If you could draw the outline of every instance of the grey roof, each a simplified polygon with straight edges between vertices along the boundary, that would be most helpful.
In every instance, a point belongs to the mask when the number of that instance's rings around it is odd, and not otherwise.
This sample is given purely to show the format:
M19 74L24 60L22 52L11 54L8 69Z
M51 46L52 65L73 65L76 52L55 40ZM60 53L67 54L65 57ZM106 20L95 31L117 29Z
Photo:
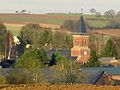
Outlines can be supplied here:
M115 57L101 57L103 58L99 58L98 60L115 60Z
M51 49L53 50L49 50L47 53L48 58L51 59L51 57L55 51L57 51L63 56L70 60L74 60L78 57L72 57L71 55L71 51L69 50L61 50Z
M95 84L96 82L101 76L103 72L108 75L120 75L120 67L99 67L95 68L81 68L81 70L87 74L89 78L88 77L88 82L87 83L91 84Z
M104 57L100 58L97 60L103 63L110 63L112 59L113 60L116 60L115 57Z
M103 71L110 75L120 75L120 67L99 67L95 68L82 68L83 71L90 73L94 73L98 72Z
M77 28L77 32L80 34L87 34L86 26L84 20L83 16L81 16L78 23Z

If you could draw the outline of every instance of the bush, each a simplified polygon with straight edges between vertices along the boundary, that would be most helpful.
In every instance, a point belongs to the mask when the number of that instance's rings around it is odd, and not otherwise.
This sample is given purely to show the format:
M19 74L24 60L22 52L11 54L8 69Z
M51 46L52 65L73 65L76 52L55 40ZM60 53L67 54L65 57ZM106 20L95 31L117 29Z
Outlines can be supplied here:
M56 70L56 72L54 76L55 80L54 79L54 83L60 83L71 84L72 83L73 84L78 83L76 84L81 83L82 83L86 81L86 77L87 75L79 70L80 69L80 65L74 61L68 61L66 62L62 63L64 64L58 64L60 65L58 70Z
M48 65L49 60L46 55L46 52L42 49L38 50L37 49L33 50L29 50L25 52L24 53L21 57L19 57L15 64L15 67L25 69L31 70L34 69L32 70L44 67Z
M87 63L84 64L85 67L100 67L101 65L101 64L98 60L98 56L96 52L97 51L91 51L91 54L89 59Z
M45 77L44 73L39 70L36 69L33 71L34 70L30 71L23 69L17 69L19 70L14 70L8 74L6 76L6 83L11 84L29 84L42 83L46 83L47 81L45 78Z
M13 71L11 72L6 76L6 80L8 84L23 84L32 83L31 78L29 74L24 72Z
M0 23L0 35L6 34L7 33L6 26L4 24Z
M6 82L5 76L1 75L0 76L0 84L5 84Z
M61 24L61 28L64 29L71 30L69 31L75 32L76 30L76 26L77 22L72 20L66 20L63 24L62 26Z
M32 44L32 48L37 48L37 47L41 48L42 47L50 45L48 44L51 43L52 39L51 41L52 37L52 33L50 28L42 28L38 25L40 24L28 24L24 26L23 26L21 30L21 37L26 41L30 41Z

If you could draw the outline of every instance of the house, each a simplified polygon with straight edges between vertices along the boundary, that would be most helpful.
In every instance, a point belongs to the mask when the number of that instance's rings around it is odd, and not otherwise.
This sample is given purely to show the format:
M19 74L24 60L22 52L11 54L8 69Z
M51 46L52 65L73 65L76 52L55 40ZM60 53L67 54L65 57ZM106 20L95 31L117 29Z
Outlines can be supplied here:
M102 65L103 66L119 66L120 64L120 62L119 61L114 58L116 57L101 57L103 58L99 58L98 60Z
M81 71L86 73L88 76L88 82L85 82L89 84L104 85L120 85L120 67L97 67L95 68L81 68Z
M78 63L83 63L87 62L90 56L90 48L88 47L89 39L89 34L87 32L83 16L81 16L78 23L77 30L78 32L77 33L73 35L73 47L69 50L58 50L61 54L62 55L71 60L71 59L74 60L74 59L77 60ZM56 50L54 49L49 51L48 50L47 55L50 59L52 55Z

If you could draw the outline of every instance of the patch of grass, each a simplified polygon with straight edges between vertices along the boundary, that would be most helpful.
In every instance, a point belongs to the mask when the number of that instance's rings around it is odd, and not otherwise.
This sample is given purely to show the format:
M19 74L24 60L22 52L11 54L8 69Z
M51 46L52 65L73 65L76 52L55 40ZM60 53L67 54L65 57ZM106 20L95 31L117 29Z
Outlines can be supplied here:
M13 35L17 35L17 37L20 33L21 27L23 26L16 25L12 24L14 25L6 25L8 31L10 31Z
M79 13L50 13L46 15L53 16L61 16L74 17L78 17L82 15Z
M97 27L102 28L108 25L108 22L106 21L94 20L89 20L87 21L89 25L93 27L96 27L99 28Z
M11 22L9 21L14 22L21 22L25 23L23 22L36 23L41 23L54 24L62 24L64 21L64 19L54 18L56 19L52 18L41 18L31 17L33 18L27 17L9 17L7 18L0 18L0 21L4 21L3 22L7 21Z
M76 17L78 18L83 14L78 13L51 13L46 15L53 16L59 16L70 17L68 18L72 17ZM83 16L87 19L96 19L98 18L94 15L84 14ZM105 19L104 15L103 17L102 15L101 19Z
M103 38L105 45L110 38L110 36L106 35L104 35ZM102 37L101 35L100 35L95 35L97 39L98 38L100 41Z
M50 18L46 19L48 18L42 18L37 21L37 22L41 23L54 24L62 24L64 21L64 19L62 19L56 18L58 19ZM36 22L36 20L33 20L33 22Z

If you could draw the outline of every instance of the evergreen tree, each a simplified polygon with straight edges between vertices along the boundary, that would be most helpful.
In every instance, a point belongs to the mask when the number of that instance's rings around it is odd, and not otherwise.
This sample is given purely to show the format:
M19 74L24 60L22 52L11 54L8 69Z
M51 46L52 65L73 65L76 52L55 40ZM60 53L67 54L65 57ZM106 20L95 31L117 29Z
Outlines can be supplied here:
M47 65L48 61L48 59L44 50L40 49L42 50L31 50L24 52L24 54L19 58L18 59L16 62L15 66L19 68L28 69L36 69L41 67L45 67Z
M46 46L50 44L52 40L52 32L48 30L45 30L45 31L41 33L37 43L38 43L39 47L41 47Z
M98 57L96 51L92 51L91 54L89 61L85 64L85 67L99 67L100 66L100 62L98 61Z
M56 65L56 56L57 55L53 54L50 62L49 65L50 66Z
M63 56L61 55L59 51L55 51L52 56L51 60L49 64L49 66L52 66L58 64L62 64L68 60Z
M114 43L111 39L109 40L108 41L103 51L103 56L106 57L116 57L117 59L118 54Z
M4 24L0 23L0 54L4 54L5 45L5 41L7 34L6 26Z

